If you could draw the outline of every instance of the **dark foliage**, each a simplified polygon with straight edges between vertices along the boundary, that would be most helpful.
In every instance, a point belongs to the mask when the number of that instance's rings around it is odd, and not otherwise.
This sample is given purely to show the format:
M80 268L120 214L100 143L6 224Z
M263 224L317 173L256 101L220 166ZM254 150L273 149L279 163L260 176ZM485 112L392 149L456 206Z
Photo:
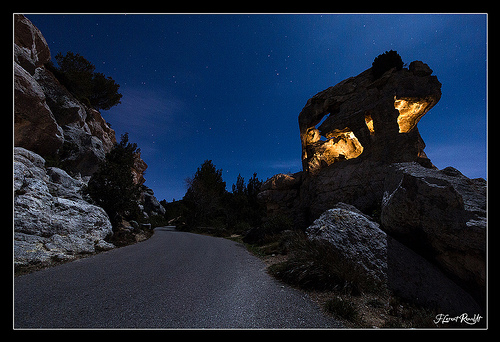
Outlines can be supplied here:
M373 285L366 280L359 268L348 259L333 248L328 242L321 240L314 240L308 239L303 231L294 231L294 233L289 235L287 243L288 253L290 256L287 261L274 265L269 268L269 272L277 278L289 284L303 289L312 290L335 290L354 294L358 294L363 290L372 291Z
M128 143L128 132L121 136L121 141L107 154L104 162L102 162L98 169L92 176L85 191L91 198L94 203L104 209L109 217L114 229L118 227L122 217L136 220L139 214L139 209L137 203L140 193L140 187L133 182L133 176L131 171L134 161L134 154L140 151L137 147L137 143Z
M396 51L390 50L380 55L375 58L372 64L372 72L375 79L377 79L383 75L387 71L395 67L398 71L402 69L404 64L400 55Z
M87 105L98 110L102 109L107 110L120 103L122 94L118 93L119 86L111 77L107 77L101 73L95 72L95 66L82 56L77 53L67 52L64 56L59 52L55 57L57 63L57 67L50 61L46 66L56 77L78 100Z
M226 184L222 178L222 169L217 170L210 160L206 160L196 172L192 179L187 179L188 189L183 199L183 201L189 212L186 216L187 226L194 228L198 226L204 226L213 225L217 219L224 216L222 203L226 192Z
M238 175L236 184L233 184L232 189L232 193L228 194L226 200L226 205L228 212L228 225L234 229L232 229L234 233L240 234L252 227L260 225L264 211L263 205L259 201L257 198L261 186L263 182L257 178L256 172L245 187L244 178L240 175Z
M211 160L206 160L197 170L193 177L186 180L188 188L183 200L169 203L163 200L162 204L166 210L165 219L176 225L178 229L190 231L195 230L201 230L217 235L228 235L232 233L241 234L261 223L264 212L263 206L257 198L262 182L255 173L246 185L243 177L239 175L236 182L232 187L232 192L226 191L226 184L222 178L222 170L215 167Z

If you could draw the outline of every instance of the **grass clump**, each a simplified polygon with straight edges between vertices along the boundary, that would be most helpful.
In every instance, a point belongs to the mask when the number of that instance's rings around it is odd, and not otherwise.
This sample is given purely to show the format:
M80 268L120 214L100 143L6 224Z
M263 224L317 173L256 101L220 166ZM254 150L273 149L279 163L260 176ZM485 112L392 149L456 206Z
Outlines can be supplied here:
M350 302L343 299L339 297L335 297L328 300L324 303L324 309L329 313L352 322L358 319L358 311L355 305Z
M289 235L288 240L285 244L289 254L288 260L278 264L273 265L269 268L269 272L277 278L293 286L307 290L335 290L350 293L354 295L359 294L365 287L365 280L359 269L343 255L331 247L328 242L320 240L310 240L302 231L296 231Z

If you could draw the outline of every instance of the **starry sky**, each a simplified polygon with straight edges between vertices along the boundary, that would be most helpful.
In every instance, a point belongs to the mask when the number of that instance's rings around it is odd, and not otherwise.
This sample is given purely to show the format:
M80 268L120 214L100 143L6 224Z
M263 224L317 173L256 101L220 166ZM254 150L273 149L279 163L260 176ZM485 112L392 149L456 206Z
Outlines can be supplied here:
M153 15L50 15L26 14L41 31L49 44L53 58L57 53L70 51L81 54L96 66L96 71L112 77L120 86L121 104L101 113L116 132L117 137L128 131L130 141L137 143L148 166L145 185L153 189L157 198L169 201L182 199L186 191L185 178L192 177L204 160L211 159L217 168L221 168L229 192L239 173L247 180L256 172L259 178L264 180L278 173L301 171L301 148L297 117L309 98L319 92L369 68L376 56L390 49L398 51L405 63L420 60L428 64L443 85L441 100L417 125L427 146L425 152L437 168L453 166L470 178L487 178L486 133L487 16L483 14L418 14L321 14Z

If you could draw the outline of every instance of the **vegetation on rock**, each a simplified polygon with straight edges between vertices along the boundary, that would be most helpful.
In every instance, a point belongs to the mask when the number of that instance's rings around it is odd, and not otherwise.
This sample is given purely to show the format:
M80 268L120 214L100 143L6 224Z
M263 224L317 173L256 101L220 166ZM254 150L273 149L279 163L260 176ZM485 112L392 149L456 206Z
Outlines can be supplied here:
M97 110L102 109L107 110L120 103L122 94L118 93L119 86L111 77L107 77L103 74L95 71L95 66L81 55L68 51L65 56L59 52L55 57L57 63L57 67L50 61L46 66L56 77L78 100L91 107Z
M396 70L401 70L404 64L400 55L395 50L390 50L380 55L375 58L372 64L372 72L375 79L377 79L383 75L384 73L392 68L396 67Z
M115 229L125 215L129 219L136 219L139 214L139 209L137 203L140 193L140 187L134 183L131 169L134 163L134 154L140 151L135 143L129 143L127 132L121 136L121 141L115 145L113 149L107 154L104 162L100 165L98 170L92 176L85 191L90 197L95 204L101 207L105 210L109 217L114 229Z

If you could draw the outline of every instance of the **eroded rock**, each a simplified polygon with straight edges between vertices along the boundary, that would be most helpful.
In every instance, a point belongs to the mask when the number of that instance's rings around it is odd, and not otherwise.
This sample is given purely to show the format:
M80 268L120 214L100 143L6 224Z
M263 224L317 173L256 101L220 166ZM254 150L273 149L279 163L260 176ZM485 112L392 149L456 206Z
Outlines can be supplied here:
M482 179L469 179L453 168L449 167L442 170L427 169L416 163L400 163L392 165L393 169L386 178L381 214L381 220L384 230L435 262L456 280L473 291L479 296L485 297L486 269L486 182Z
M432 70L425 64L419 61L413 61L409 68L398 71L394 68L386 72L381 78L374 80L370 69L363 72L317 94L310 99L299 115L299 125L302 144L302 158L304 171L313 173L334 163L364 156L388 162L409 161L417 161L431 165L423 151L425 146L419 134L416 126L418 122L441 98L441 85L436 76L430 76Z
M56 168L45 168L45 160L38 154L17 146L14 150L14 262L17 267L39 264L46 265L56 261L73 259L78 254L92 253L98 250L109 249L115 247L103 240L112 232L112 227L108 217L104 210L83 200L80 192L84 184L81 180L72 178L63 170Z

